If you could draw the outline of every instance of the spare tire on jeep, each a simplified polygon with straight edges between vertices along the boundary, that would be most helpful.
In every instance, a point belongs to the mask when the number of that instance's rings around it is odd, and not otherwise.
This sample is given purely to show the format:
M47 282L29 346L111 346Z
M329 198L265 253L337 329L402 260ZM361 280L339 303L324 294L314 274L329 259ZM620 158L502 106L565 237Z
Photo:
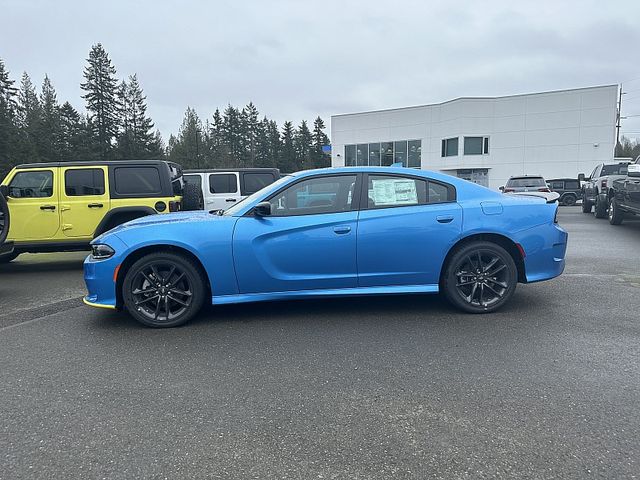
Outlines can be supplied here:
M10 221L10 214L8 206L6 200L0 192L0 245L5 241L9 231Z
M194 184L186 183L183 188L182 203L182 210L187 211L200 210L204 210L204 200L201 188Z

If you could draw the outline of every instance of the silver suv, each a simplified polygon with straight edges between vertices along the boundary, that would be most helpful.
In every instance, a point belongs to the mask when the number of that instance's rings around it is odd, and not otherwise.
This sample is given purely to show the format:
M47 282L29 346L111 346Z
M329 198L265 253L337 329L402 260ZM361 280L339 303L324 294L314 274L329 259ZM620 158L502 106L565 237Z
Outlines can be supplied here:
M499 188L504 193L534 192L551 192L545 180L542 176L526 176L514 176L510 177L505 186Z

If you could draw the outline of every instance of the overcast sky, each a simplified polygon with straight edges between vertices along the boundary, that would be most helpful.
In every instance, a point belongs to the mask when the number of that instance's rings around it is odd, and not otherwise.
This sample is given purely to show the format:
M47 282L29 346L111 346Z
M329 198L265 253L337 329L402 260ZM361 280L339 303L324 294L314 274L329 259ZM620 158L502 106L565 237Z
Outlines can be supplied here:
M177 131L187 106L193 106L203 120L230 103L239 107L252 100L261 112L281 123L289 118L297 125L303 118L312 121L318 114L328 122L332 114L439 102L462 96L493 96L624 82L623 115L640 114L640 1L632 0L612 2L592 1L506 1L484 2L428 1L266 1L91 1L0 0L0 55L16 82L25 70L39 86L45 73L52 79L60 101L68 100L79 109L84 107L79 86L90 47L99 42L105 46L120 78L136 73L147 96L150 114L165 138ZM640 116L623 120L623 130L640 138Z

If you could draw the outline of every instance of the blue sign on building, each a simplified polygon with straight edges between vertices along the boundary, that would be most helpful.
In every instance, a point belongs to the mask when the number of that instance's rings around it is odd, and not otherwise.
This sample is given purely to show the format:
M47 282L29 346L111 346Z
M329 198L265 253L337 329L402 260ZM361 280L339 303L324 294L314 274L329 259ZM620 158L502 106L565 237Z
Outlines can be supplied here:
M331 145L323 145L322 148L322 152L325 154L330 155L332 150L331 149Z

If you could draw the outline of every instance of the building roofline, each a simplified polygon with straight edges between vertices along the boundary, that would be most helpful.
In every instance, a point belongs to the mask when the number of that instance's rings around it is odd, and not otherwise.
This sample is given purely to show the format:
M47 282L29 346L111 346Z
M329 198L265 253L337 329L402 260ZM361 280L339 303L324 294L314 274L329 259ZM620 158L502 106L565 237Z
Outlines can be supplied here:
M371 110L357 112L337 114L331 115L331 118L374 113L388 112L420 108L444 105L462 100L492 100L527 96L540 95L555 93L570 92L593 89L614 87L618 87L618 84L606 84L604 85L600 85L567 89L552 90L540 92L526 93L498 96L491 96L481 97L469 96L457 97L453 99L437 103L424 104L402 107Z

